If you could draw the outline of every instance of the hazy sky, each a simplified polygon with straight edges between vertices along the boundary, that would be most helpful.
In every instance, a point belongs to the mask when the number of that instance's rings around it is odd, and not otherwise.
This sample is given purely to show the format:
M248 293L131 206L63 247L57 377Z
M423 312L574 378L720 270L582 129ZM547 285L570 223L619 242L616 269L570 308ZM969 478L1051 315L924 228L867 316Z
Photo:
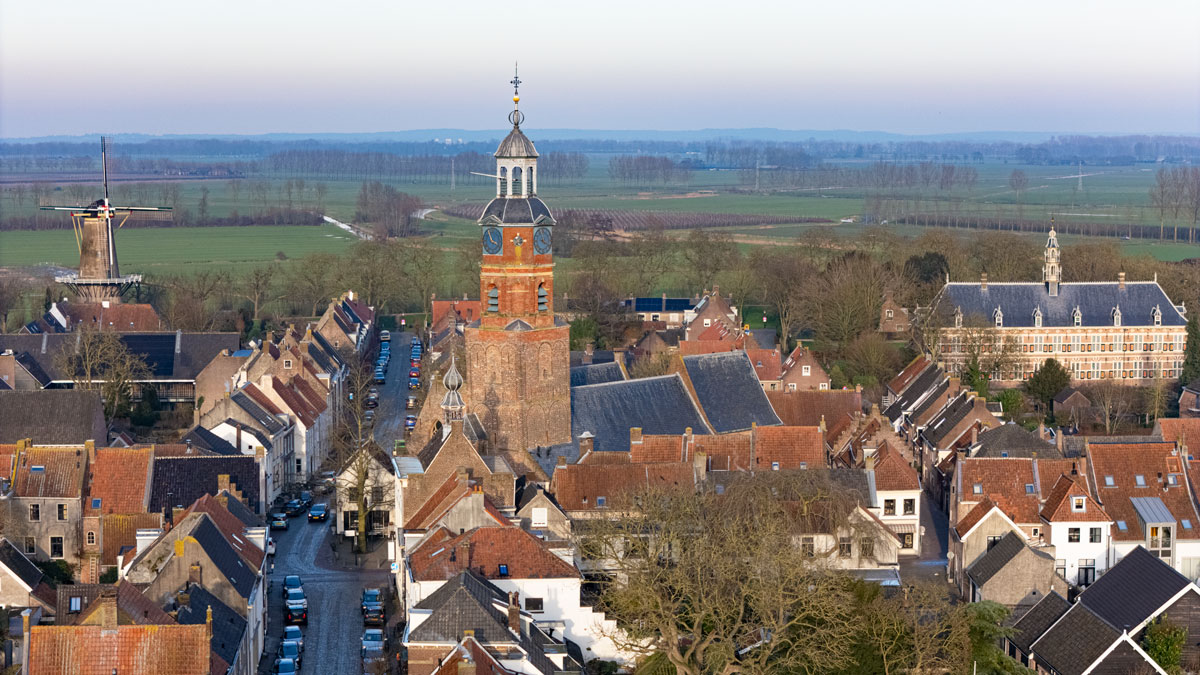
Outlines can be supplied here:
M676 129L755 127L874 130L925 133L989 130L1200 133L1200 3L1196 0L929 0L721 1L438 0L375 2L352 0L0 0L0 137L99 132L190 133L357 132L434 128L488 129L505 125L513 60L521 63L523 107L529 128Z

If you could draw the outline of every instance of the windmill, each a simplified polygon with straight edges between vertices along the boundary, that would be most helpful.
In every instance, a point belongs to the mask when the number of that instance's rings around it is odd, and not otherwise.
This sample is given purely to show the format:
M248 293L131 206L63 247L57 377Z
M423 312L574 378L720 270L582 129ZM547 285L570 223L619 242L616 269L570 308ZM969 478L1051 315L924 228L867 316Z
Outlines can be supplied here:
M143 278L139 275L120 275L115 240L115 230L120 228L134 212L169 212L170 207L113 206L109 197L107 174L107 140L101 137L103 197L87 206L41 206L42 210L69 211L80 257L79 273L56 276L55 280L73 289L81 302L119 302L122 294ZM119 214L120 218L115 228L113 222Z

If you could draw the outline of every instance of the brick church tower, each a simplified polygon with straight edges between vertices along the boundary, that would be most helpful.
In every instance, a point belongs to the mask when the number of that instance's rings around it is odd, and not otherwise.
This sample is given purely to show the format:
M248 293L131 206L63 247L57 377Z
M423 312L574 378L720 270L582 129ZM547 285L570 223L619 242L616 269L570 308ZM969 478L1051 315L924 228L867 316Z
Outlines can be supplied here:
M555 222L547 206L537 196L537 151L519 127L524 118L517 108L519 79L514 76L514 111L508 116L513 128L497 149L496 196L486 207L479 221L482 236L481 285L482 317L464 330L468 365L466 383L471 410L482 422L495 449L524 449L570 442L569 325L554 315L552 231Z

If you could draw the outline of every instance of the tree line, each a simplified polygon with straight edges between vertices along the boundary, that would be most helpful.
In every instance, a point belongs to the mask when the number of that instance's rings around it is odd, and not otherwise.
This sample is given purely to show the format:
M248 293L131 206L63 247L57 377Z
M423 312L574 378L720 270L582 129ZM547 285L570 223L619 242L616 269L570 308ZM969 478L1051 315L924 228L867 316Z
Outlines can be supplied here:
M682 167L668 157L649 155L619 155L610 159L608 169L609 176L614 180L629 185L651 185L686 184L690 179L690 170Z

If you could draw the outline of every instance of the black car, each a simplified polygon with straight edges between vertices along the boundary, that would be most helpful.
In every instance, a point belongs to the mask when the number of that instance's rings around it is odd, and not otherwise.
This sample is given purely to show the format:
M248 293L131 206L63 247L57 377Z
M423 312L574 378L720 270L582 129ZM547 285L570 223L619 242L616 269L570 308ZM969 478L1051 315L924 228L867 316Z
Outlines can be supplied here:
M302 589L303 585L302 578L298 575L287 575L285 577L282 592L283 597L286 598L289 590L294 589Z
M319 521L323 522L327 520L328 514L328 507L324 504L316 504L309 509L308 517L309 521Z
M284 619L287 624L308 624L307 608L296 604L290 604L285 606L285 610Z
M299 498L302 503L307 507L311 507L313 503L313 495L311 491L306 490L301 492Z
M363 589L361 607L364 624L385 625L384 598L381 590L373 588Z
M294 660L298 668L302 666L302 650L299 643L294 641L286 640L281 642L277 650L277 659L289 658Z
M284 506L285 513L289 516L295 516L301 514L306 510L303 502L298 499L294 499L287 502Z

